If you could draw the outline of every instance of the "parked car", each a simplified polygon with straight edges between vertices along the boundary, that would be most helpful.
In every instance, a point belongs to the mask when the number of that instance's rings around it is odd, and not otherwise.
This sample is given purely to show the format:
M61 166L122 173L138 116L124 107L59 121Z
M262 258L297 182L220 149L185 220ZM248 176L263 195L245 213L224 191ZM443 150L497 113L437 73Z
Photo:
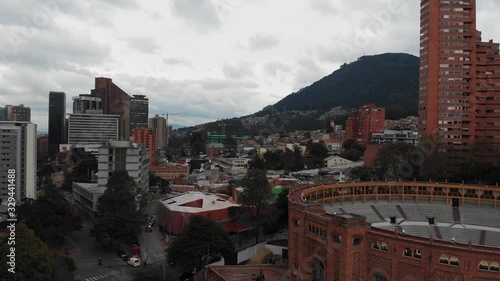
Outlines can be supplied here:
M140 265L140 259L133 257L132 257L127 260L127 264L128 264L134 267L139 267Z

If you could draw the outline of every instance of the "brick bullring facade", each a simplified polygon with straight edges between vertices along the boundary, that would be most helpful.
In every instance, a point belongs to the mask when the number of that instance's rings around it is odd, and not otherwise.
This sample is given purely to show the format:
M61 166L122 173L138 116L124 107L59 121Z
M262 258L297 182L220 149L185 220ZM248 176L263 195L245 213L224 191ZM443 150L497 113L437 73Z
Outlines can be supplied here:
M397 205L400 210L407 207L407 211L417 207L427 214L432 213L434 207L456 209L449 213L456 217L458 210L464 211L485 210L492 220L499 220L500 210L496 208L500 202L500 189L492 187L441 183L397 182L358 182L309 187L293 190L289 197L289 251L288 256L290 273L298 280L316 281L329 280L338 281L351 280L355 281L388 280L419 280L453 281L458 280L487 281L500 280L500 244L493 246L495 240L488 245L484 236L500 239L500 228L477 225L471 227L463 222L448 225L443 218L441 223L429 226L422 222L414 223L413 228L435 228L456 233L477 231L481 237L475 242L464 243L445 239L445 232L440 239L423 235L411 235L404 232L405 223L385 222L380 212L376 212L380 218L379 226L385 224L393 227L393 231L386 227L373 227L378 224L368 222L367 217L356 214L355 209L359 207L360 213L375 210L379 204L390 207L403 203L408 205ZM462 227L463 223L465 229L453 229L453 225ZM343 208L349 208L352 212L344 212ZM407 213L406 220L410 220L411 214Z

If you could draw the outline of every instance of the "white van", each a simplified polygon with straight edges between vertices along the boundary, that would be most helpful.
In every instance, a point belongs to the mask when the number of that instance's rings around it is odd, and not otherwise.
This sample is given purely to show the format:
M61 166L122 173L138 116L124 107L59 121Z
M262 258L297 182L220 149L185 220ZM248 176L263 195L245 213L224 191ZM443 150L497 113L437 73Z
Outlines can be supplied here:
M132 257L127 261L127 265L128 264L134 267L139 267L140 265L140 259Z

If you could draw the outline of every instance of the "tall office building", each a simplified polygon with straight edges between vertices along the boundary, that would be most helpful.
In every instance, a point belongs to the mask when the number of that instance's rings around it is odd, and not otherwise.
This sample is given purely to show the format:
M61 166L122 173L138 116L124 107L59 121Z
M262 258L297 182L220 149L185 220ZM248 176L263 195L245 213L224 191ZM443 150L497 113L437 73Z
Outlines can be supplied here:
M22 104L14 106L10 105L6 105L4 108L0 107L0 121L15 121L30 122L31 120L31 111L30 107L26 107Z
M476 0L444 1L422 0L421 5L420 72L419 105L419 136L436 136L447 163L457 165L468 162L475 156L476 161L499 162L500 134L500 66L499 43L481 42L481 32L476 30Z
M127 140L129 139L130 131L130 103L131 99L128 94L113 83L111 78L107 78L100 77L95 79L95 89L91 91L91 96L96 97L101 99L101 103L104 114L119 115L120 119L119 125L120 139Z
M145 95L135 95L131 98L130 107L130 130L134 130L142 126L148 127L148 119L149 113L148 109L149 101Z
M167 141L167 126L166 119L157 114L153 117L149 119L149 128L154 130L156 134L156 141L157 149L164 149L166 145Z
M59 151L59 145L65 143L66 135L65 125L66 105L66 96L64 92L50 92L49 95L48 131L49 153L49 157L53 157L55 153Z
M3 107L0 107L0 121L7 121L7 115L8 109Z
M76 147L82 147L89 152L97 152L97 148L105 144L110 141L119 139L119 115L99 114L68 114L68 144L74 145Z
M9 185L8 170L15 169L15 191L14 198L18 201L24 198L29 198L36 199L36 189L37 153L36 124L28 122L4 121L0 121L0 136L2 136L2 140L0 144L0 175L0 198L1 204L6 205L9 195Z
M76 114L103 114L103 110L101 104L101 98L90 96L92 95L80 95L76 97L73 97L73 113Z

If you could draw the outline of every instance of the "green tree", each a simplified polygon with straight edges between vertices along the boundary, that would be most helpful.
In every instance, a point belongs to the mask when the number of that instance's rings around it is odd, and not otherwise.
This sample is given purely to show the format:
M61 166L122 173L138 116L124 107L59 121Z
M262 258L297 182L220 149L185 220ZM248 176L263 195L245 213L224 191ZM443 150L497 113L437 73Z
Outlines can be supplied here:
M275 201L265 213L264 220L263 229L266 234L273 234L283 230L288 227L288 189L283 189L283 192L278 195Z
M25 202L18 207L18 213L20 217L30 229L33 229L36 236L46 243L53 244L60 244L64 239L65 235L69 232L82 229L82 224L81 219L77 216L73 215L70 204L66 199L59 189L52 185L46 186L43 192L37 200L29 200Z
M304 165L304 160L302 154L301 148L297 146L296 146L293 153L294 157L294 165L295 163L294 171L298 171L304 169L305 163Z
M306 148L309 152L309 155L313 157L324 158L328 157L328 150L324 143L318 142L316 143L312 142L307 144Z
M72 151L72 157L76 164L72 171L65 174L63 186L64 189L71 191L73 182L82 182L87 183L91 182L92 172L97 172L97 159L91 154L85 151L81 148L74 148Z
M206 153L207 149L206 148L206 135L207 134L203 135L199 132L196 132L192 134L190 142L191 148L191 155L194 157L200 155L200 153Z
M35 236L34 232L22 223L20 223L15 226L15 232L16 236L15 245L9 245L7 241L7 237L3 239L0 244L0 280L38 281L49 281L53 280L53 271L54 265L53 260L47 245ZM7 260L10 253L11 247L15 247L15 275L8 271L10 267Z
M115 240L119 239L134 243L141 230L140 227L144 217L144 209L145 205L144 201L138 202L136 198L140 196L140 192L134 179L128 175L127 171L115 171L110 175L105 191L98 201L98 215L96 223L93 229L97 239L99 239L106 235Z
M222 254L226 251L232 252L234 247L227 234L220 226L210 219L200 216L192 216L180 235L172 243L167 250L167 261L175 267L185 271L190 271L195 268L198 269L211 258ZM208 258L207 254L211 255Z
M293 153L290 149L286 149L286 151L281 155L281 159L284 171L284 174L287 175L292 171L295 171L295 162L294 151Z
M249 170L246 176L242 179L241 184L244 189L241 195L240 200L242 204L253 207L255 209L255 213L256 217L259 217L267 206L269 205L273 198L269 184L266 176L266 172L263 170L253 169L255 170Z
M255 153L253 157L252 156L251 168L254 169L258 169L265 170L266 168L266 164L265 160L256 153Z

